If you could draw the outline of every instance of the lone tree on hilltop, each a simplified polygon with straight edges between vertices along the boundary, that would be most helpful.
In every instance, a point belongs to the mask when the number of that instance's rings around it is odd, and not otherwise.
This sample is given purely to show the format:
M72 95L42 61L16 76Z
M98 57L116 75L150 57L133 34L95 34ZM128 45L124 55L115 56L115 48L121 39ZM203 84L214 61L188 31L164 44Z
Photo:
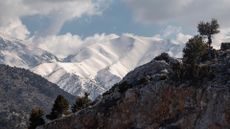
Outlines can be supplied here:
M64 115L68 114L69 107L69 103L68 102L62 95L58 95L54 103L52 110L50 114L46 116L48 119L52 120L62 117Z
M203 22L203 21L199 23L197 29L198 27L198 31L202 37L203 36L204 36L208 39L207 44L209 45L209 49L210 49L212 42L212 35L216 34L220 32L219 29L219 25L217 20L216 19L212 19L212 21L210 22Z
M30 122L29 121L29 125L28 129L36 129L36 127L41 125L45 124L45 122L43 118L44 112L41 108L33 108L31 112L29 120Z
M71 108L73 113L74 113L89 106L91 102L91 100L89 98L89 93L85 93L83 97L79 97L77 98L75 103Z

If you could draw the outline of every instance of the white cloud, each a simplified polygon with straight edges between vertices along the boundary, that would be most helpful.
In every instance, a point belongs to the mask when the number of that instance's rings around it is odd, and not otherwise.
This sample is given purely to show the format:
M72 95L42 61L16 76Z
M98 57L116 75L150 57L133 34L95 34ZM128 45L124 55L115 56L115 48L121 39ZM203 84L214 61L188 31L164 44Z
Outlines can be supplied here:
M16 19L16 20L9 22L10 23L6 26L0 26L0 32L4 34L5 35L12 37L17 37L15 38L19 39L23 40L27 38L27 37L30 33L27 29L25 25L23 25L19 19Z
M170 25L168 26L163 30L162 35L164 37L168 37L175 34L179 33L183 30L182 29L181 27L172 26Z
M78 35L73 35L70 33L66 33L68 34L60 35L55 35L44 37L40 37L39 39L33 38L30 39L30 42L35 43L32 45L37 45L37 46L54 54L58 57L60 58L64 58L70 55L75 54L81 49L96 43L104 43L109 41L120 36L113 34L105 35L107 34L96 34L92 36L87 37L83 39ZM171 35L164 36L167 34L162 33L151 37L160 41L161 40L169 39L172 43L179 44L184 44L193 36L180 31L174 31L176 32ZM226 29L220 31L222 32L218 34L213 37L213 42L212 46L217 49L219 48L222 42L229 42L230 40L230 28ZM163 31L163 32L168 33L167 31ZM173 27L171 28L175 28L177 27ZM178 29L173 29L176 30Z
M82 40L78 35L73 35L69 33L68 33L64 35L55 36L55 35L44 37L42 37L38 39L31 39L34 44L43 49L55 54L57 56L62 58L68 56L69 54L73 54L76 53L79 48L82 44L83 41Z
M215 35L214 34L214 38L212 46L215 48L220 48L221 43L224 42L230 42L230 28L224 28L226 29L221 29L219 34Z
M201 21L209 21L213 18L215 18L219 21L221 28L221 32L214 36L213 45L216 49L220 46L221 42L230 42L230 28L227 26L230 26L230 19L229 15L230 9L230 0L123 0L133 12L133 16L136 21L143 24L151 24L166 25L173 24L180 25L183 29L196 30L197 23ZM185 43L191 36L188 34L181 32L183 31L172 26L168 26L164 33L160 37L169 37L173 32L176 37L174 41L180 43Z
M212 18L217 18L223 26L224 25L230 25L229 19L230 20L229 14L230 10L230 1L228 0L124 0L133 11L134 16L135 20L141 23L153 24L157 23L160 24L164 24L173 23L187 25L194 25L201 20L209 20Z
M180 32L181 33L178 33L176 37L176 41L179 43L184 43L188 42L188 41L192 36L188 34L184 34Z
M171 41L176 44L184 44L193 36L189 34L187 34L184 32L183 31L182 27L174 26L170 25L169 24L166 28L161 31L162 32L154 36L155 37L161 39L167 39Z
M100 15L104 9L108 5L104 3L110 3L110 0L56 0L0 0L0 27L2 27L6 29L9 25L21 23L20 18L24 16L30 16L37 15L49 17L52 23L50 26L38 34L42 36L47 35L54 35L58 33L62 27L65 22L82 17L84 15ZM21 30L27 29L26 28L23 24Z
M221 43L226 42L230 42L230 28L226 28L224 29L220 29L220 33L217 34L213 36L213 41L212 45L215 49L219 49L221 44ZM179 42L179 44L183 43L187 43L189 39L193 37L192 35L183 33L184 32L178 32L180 33L176 33L176 38L171 40L173 41L173 42L178 44Z
M31 37L30 42L32 42L39 47L52 53L61 58L64 58L70 55L75 54L81 49L91 45L91 44L107 42L111 40L120 36L113 34L108 35L104 34L96 34L92 36L87 37L83 39L78 35L73 35L70 33L66 33L68 34L59 35L55 35L44 37L36 38L32 38ZM169 26L171 27L167 27L161 33L152 37L152 38L156 39L161 40L169 39L172 42L176 44L184 44L193 36L188 34L187 34L182 31L181 27ZM225 29L220 31L222 32L214 36L214 38L212 46L218 49L221 43L221 42L225 42L230 41L230 29Z
M58 57L63 58L73 54L76 54L79 50L88 46L91 44L106 42L114 38L118 37L117 35L113 34L108 35L104 34L96 34L92 36L87 37L83 39L78 35L73 35L70 33L66 33L68 34L59 35L55 35L44 37L40 37L39 39L35 38L32 38L31 37L30 42L32 42L40 48L41 48L50 52L54 54Z

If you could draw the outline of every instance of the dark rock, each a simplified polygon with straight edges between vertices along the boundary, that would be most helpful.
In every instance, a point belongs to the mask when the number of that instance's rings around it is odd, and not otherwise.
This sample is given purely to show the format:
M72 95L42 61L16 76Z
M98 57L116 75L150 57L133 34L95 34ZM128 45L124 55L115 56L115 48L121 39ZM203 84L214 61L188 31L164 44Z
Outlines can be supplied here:
M229 42L227 43L222 43L221 46L221 50L224 50L222 51L230 49L230 43Z

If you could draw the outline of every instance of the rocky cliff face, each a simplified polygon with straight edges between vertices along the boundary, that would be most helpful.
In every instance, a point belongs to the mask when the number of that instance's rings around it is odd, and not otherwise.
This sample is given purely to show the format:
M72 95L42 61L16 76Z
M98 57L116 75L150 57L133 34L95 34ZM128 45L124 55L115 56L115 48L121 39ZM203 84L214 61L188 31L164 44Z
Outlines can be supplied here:
M40 129L229 129L230 127L230 49L223 51L221 50L217 52L217 58L200 65L205 66L209 66L212 76L204 76L196 80L192 80L186 79L182 81L175 79L176 72L174 68L175 64L181 64L178 60L173 59L169 57L163 60L154 60L147 64L136 69L128 74L119 84L115 85L112 89L105 93L102 97L97 99L93 105L69 117L49 123Z

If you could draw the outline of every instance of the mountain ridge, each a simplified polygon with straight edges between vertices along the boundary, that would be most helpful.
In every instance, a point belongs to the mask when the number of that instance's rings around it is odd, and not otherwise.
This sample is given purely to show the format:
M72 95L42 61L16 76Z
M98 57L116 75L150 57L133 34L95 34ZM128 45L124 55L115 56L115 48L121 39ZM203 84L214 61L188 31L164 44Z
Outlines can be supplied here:
M32 45L28 43L20 43L19 41L10 39L0 40L0 44L6 44L6 42L8 46L13 46L13 48L11 49L2 48L0 57L3 57L0 63L7 64L13 66L20 67L28 69L37 74L41 75L50 81L56 84L60 87L72 94L77 95L82 95L86 92L89 92L92 99L94 99L109 89L114 84L120 81L127 73L135 68L148 62L157 55L163 52L167 52L175 56L179 56L182 50L183 45L173 44L173 43L155 38L148 38L139 36L135 36L130 34L125 34L121 36L113 35L105 36L99 40L94 42L94 39L89 39L77 49L76 48L76 53L73 53L65 58L60 59L53 54L44 49L37 48ZM19 48L15 48L13 44L19 45ZM6 50L8 54L3 54ZM72 83L68 82L71 80ZM75 82L73 78L75 78Z

